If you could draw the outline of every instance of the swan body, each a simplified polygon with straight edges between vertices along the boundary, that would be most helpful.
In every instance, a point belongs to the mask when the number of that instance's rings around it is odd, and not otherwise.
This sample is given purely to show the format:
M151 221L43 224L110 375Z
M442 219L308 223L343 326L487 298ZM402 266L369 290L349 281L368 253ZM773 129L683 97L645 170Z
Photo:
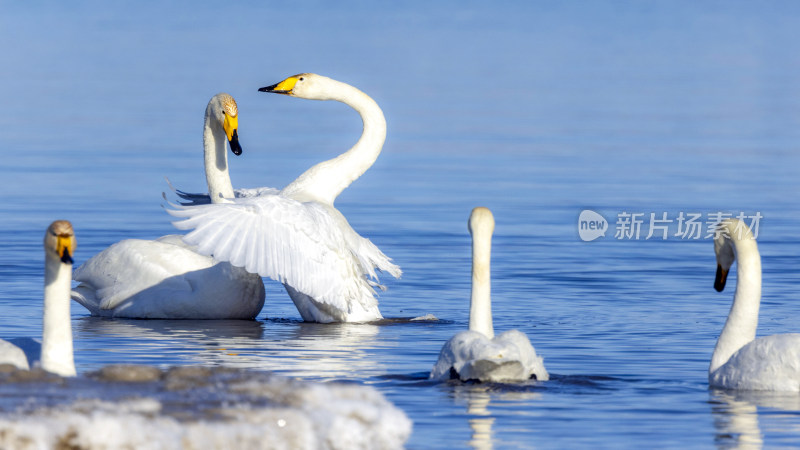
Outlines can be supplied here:
M714 387L743 390L791 391L800 393L800 334L795 333L774 335L755 339L761 295L761 262L755 239L745 223L737 219L729 219L722 222L715 238L715 251L718 265L715 286L716 291L722 291L725 286L728 272L734 261L738 261L737 270L737 284L731 309L715 348L709 369L709 384Z
M127 239L114 244L89 260L75 271L74 279L82 283L72 291L72 297L96 316L130 318L158 319L252 319L258 314L263 306L265 295L263 283L259 277L231 265L197 253L183 242L179 235L168 235L155 240Z
M229 264L198 253L178 236L169 235L155 240L128 239L118 242L93 257L75 271L74 280L80 283L72 292L72 298L85 307L95 316L147 319L254 319L263 307L265 296L263 281L259 276ZM232 153L242 154L238 139L238 110L234 99L227 94L218 94L210 100L206 110L204 130L204 158L210 202L222 202L235 195L231 184L227 166L226 141L230 143Z
M549 380L549 375L544 366L542 358L538 356L526 335L518 330L509 330L495 337L491 313L490 284L490 268L491 238L494 227L494 219L490 210L479 206L473 210L469 220L469 229L473 238L472 255L472 286L470 308L469 330L459 332L446 342L430 375L431 379L459 378L463 381L472 380L497 382L504 381L523 381L531 378L542 381Z
M258 90L309 99L340 101L354 108L361 116L364 126L362 136L351 149L335 158L313 166L280 191L267 188L239 191L230 202L206 205L204 195L177 192L185 203L168 212L181 220L172 223L180 230L192 230L183 238L188 244L197 246L198 251L283 283L303 319L312 322L366 322L382 319L375 295L375 287L384 288L377 283L377 271L387 272L398 278L401 274L400 269L370 241L357 233L333 204L338 195L373 164L381 151L386 132L385 119L378 105L368 96L352 86L316 74L303 74L290 77L279 83Z
M0 340L0 364L10 364L24 371L34 367L63 376L76 376L74 361L70 311L70 292L72 269L72 256L76 247L76 243L72 226L68 221L60 220L54 222L49 226L44 238L45 260L45 277L43 323L43 333L41 341L28 338L20 338L9 341Z

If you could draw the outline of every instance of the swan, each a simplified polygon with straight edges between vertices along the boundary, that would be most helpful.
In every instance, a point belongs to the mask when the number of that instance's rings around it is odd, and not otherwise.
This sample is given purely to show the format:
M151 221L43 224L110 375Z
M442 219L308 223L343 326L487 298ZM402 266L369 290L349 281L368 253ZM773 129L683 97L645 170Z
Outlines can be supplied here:
M382 111L374 100L353 86L316 74L306 73L292 76L258 91L316 100L334 100L347 104L359 113L363 122L363 134L353 147L336 158L316 164L280 191L264 188L258 190L243 190L229 202L204 205L204 195L177 193L187 202L167 211L181 220L172 223L180 230L193 230L184 236L184 242L196 246L200 253L213 255L236 266L282 282L304 321L313 322L367 322L382 319L375 295L375 287L384 288L378 284L376 269L400 278L401 270L370 241L357 233L333 204L338 195L371 166L381 152L386 133L386 123Z
M0 364L10 364L25 371L38 366L46 371L63 376L76 376L76 371L74 363L69 294L71 283L73 256L76 246L76 242L71 222L64 220L58 220L49 225L44 238L45 264L43 323L43 332L41 341L28 338L17 338L10 341L0 340Z
M75 270L74 280L80 283L72 292L72 298L96 316L145 319L254 319L262 309L265 299L265 289L261 278L240 268L198 253L177 235L167 235L155 240L128 239L115 243L90 259ZM230 95L222 93L211 98L206 109L204 125L204 154L206 177L211 201L220 202L234 195L227 167L226 140L234 154L239 155L242 151L238 139L238 111L236 103Z
M541 357L537 355L526 334L514 329L495 336L493 328L490 291L491 287L490 272L491 239L495 223L491 211L484 207L475 207L470 215L468 227L472 237L472 284L470 306L469 329L458 333L446 342L430 375L431 379L459 378L463 381L471 380L488 381L522 381L530 379L545 381L550 379Z
M800 391L800 333L773 335L755 339L761 295L761 263L756 241L749 227L740 219L726 219L720 225L714 241L717 264L717 269L714 287L719 293L724 289L729 270L734 260L738 261L737 272L737 283L732 306L725 324L716 344L709 368L709 384L714 387L739 390Z

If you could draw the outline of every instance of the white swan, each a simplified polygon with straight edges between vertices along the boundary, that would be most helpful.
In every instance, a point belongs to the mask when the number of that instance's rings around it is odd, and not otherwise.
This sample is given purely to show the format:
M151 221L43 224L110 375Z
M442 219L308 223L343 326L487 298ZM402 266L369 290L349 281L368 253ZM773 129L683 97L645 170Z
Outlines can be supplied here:
M43 324L42 342L28 338L19 338L8 341L0 340L0 364L10 364L24 370L39 366L44 370L63 376L75 376L76 372L74 363L69 294L71 285L72 265L72 256L76 247L76 242L72 226L68 221L60 220L52 223L48 228L44 237L45 265Z
M483 207L473 208L468 224L472 239L472 284L469 323L469 330L457 333L443 346L438 359L430 375L431 379L459 378L464 381L470 380L489 381L521 381L533 378L542 381L550 379L541 357L537 355L534 348L525 334L513 328L495 337L491 312L491 290L490 271L491 239L495 222L490 210Z
M90 259L75 271L74 279L80 283L72 292L72 298L88 309L92 315L127 318L189 319L254 319L263 307L265 296L263 281L258 275L249 273L242 269L197 253L176 235L168 235L155 240L127 239L114 244ZM233 97L223 93L212 97L206 109L204 131L204 153L206 178L212 201L219 202L234 196L227 165L226 140L235 154L242 154L238 139L238 109Z
M320 75L306 73L290 77L276 84L258 90L309 99L340 101L354 108L360 115L364 125L362 136L351 149L335 158L315 165L279 192L263 188L261 192L243 189L232 202L202 205L202 195L177 193L194 204L179 206L169 214L186 220L173 222L179 230L193 230L184 237L185 242L197 246L198 251L282 282L304 320L318 322L364 322L382 319L373 287L378 287L376 270L385 271L396 277L401 275L401 270L372 243L355 232L344 217L333 205L337 196L372 165L380 153L386 136L386 124L382 111L372 99L354 87Z
M718 292L724 289L728 272L734 260L738 261L737 282L733 303L726 322L717 342L709 368L709 384L715 387L745 390L800 391L800 333L773 335L755 339L761 295L761 263L756 241L749 227L739 219L727 219L721 223L715 241L715 252L718 265L714 287Z

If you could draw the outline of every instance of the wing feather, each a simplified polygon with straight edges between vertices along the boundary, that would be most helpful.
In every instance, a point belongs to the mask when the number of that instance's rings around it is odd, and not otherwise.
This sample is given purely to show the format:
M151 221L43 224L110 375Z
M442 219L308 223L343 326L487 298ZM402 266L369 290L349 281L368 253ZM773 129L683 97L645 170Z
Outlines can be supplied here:
M340 309L346 309L349 301L374 302L372 285L366 277L377 278L375 268L399 276L399 269L371 242L359 236L347 225L344 230L331 208L312 202L301 202L279 195L263 195L256 197L235 198L231 203L208 204L191 206L171 204L170 214L179 219L172 223L180 230L192 230L183 237L187 244L196 246L199 253L209 255L263 276L291 285L295 289L321 302Z

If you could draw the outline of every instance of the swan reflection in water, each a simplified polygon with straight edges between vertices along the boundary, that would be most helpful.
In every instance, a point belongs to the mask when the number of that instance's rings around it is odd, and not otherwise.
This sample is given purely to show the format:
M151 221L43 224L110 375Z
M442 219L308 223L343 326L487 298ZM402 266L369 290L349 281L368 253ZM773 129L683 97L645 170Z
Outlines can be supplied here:
M223 320L201 321L169 320L113 320L91 317L76 320L76 340L86 351L81 353L87 357L78 363L92 370L108 361L108 353L126 353L126 362L161 366L186 364L221 365L237 368L265 370L303 378L338 379L360 375L383 375L388 370L370 356L368 350L375 347L375 340L380 328L377 324L323 324L284 320L256 321Z
M537 392L516 390L512 391L505 391L503 384L489 383L483 383L477 384L452 381L444 385L453 388L452 395L456 403L461 404L466 403L466 411L471 434L468 444L472 448L479 450L492 450L495 442L493 427L497 419L497 414L490 409L492 400L504 402L527 402L540 399L542 395Z
M490 450L493 448L492 437L493 439L492 427L496 419L492 417L488 407L490 403L491 397L484 388L474 387L469 391L467 398L468 403L467 412L470 415L469 424L472 431L472 435L469 444L472 448L479 450Z
M759 422L759 409L766 410L772 410L773 414L765 415L772 424L766 429L777 431L781 434L786 434L791 441L800 430L796 423L796 417L800 409L800 395L792 393L768 391L737 391L713 389L709 392L714 426L716 430L715 443L718 447L748 449L759 449L765 446L765 437ZM783 422L783 419L789 419L785 423L790 429L779 426L775 422ZM768 445L775 445L771 435L767 440ZM787 414L780 414L783 410Z

